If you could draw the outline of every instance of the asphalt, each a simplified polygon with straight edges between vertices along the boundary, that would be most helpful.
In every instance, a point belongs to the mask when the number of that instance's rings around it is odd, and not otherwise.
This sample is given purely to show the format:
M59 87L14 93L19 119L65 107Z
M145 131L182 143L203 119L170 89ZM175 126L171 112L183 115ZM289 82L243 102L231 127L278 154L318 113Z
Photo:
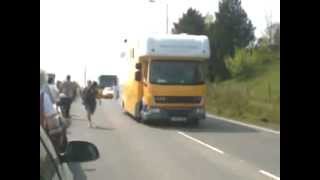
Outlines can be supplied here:
M101 157L97 161L79 164L74 164L70 165L77 179L82 180L124 180L128 179L133 180L140 180L144 179L153 180L192 180L199 179L204 180L208 179L227 180L255 180L272 179L261 173L261 169L280 178L280 135L262 131L246 127L215 119L209 118L200 123L200 127L193 127L187 126L182 123L156 124L145 125L137 122L129 116L122 113L121 108L118 102L114 100L104 100L101 106L97 105L97 110L93 118L96 128L88 128L88 122L85 117L85 111L79 100L72 105L72 124L68 131L69 140L80 140L92 142L98 147ZM209 146L224 151L222 153L212 150ZM197 140L192 140L181 134L183 134L191 137Z

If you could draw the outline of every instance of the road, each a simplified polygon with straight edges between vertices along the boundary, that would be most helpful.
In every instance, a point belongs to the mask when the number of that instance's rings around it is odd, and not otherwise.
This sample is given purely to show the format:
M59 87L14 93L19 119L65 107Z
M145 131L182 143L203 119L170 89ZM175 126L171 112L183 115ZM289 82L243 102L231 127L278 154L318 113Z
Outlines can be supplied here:
M144 179L153 180L193 180L197 179L206 180L252 180L277 179L280 175L280 135L257 130L223 121L215 119L209 118L202 122L199 127L189 127L182 124L169 124L147 125L141 124L135 121L130 117L122 113L119 103L114 100L104 100L101 106L97 106L97 110L93 118L96 125L96 128L88 128L88 123L85 117L85 112L80 102L75 102L72 107L72 124L68 131L69 140L83 140L92 142L98 147L101 157L97 161L80 164L73 164L70 166L79 180L128 180L140 180Z

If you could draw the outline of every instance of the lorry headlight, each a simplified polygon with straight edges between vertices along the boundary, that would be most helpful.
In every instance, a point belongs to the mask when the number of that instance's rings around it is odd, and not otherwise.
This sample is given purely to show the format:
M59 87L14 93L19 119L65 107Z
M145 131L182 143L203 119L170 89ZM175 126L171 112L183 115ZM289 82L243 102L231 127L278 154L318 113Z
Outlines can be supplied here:
M196 113L200 113L198 114L204 113L204 109L202 108L196 108Z

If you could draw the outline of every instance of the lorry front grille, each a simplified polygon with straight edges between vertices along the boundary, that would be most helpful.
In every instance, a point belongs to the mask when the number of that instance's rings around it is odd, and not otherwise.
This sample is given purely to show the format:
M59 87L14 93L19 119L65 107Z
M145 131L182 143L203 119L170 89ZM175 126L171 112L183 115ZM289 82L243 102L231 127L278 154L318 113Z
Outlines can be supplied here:
M201 101L201 96L155 96L154 98L156 103L186 103L199 104Z
M171 117L177 116L182 117L187 117L191 112L191 110L179 110L173 109L175 110L171 109L173 110L167 110L168 115Z

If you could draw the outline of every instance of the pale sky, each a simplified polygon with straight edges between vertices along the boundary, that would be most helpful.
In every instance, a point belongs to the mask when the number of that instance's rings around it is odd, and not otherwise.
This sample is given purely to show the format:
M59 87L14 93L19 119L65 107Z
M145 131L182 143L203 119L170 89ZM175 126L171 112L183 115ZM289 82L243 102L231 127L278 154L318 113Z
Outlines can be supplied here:
M84 81L84 70L87 65L87 79L96 80L99 75L104 74L114 74L118 75L121 81L126 78L128 68L126 60L120 58L120 54L124 47L123 40L124 38L140 34L153 33L166 33L166 2L168 2L169 16L169 31L182 15L190 7L197 9L204 15L208 13L213 15L218 9L219 0L155 0L155 3L150 3L149 0L117 0L113 1L101 0L40 0L40 67L46 71L56 73L58 80L63 80L67 74L71 75L72 79L77 81L82 85ZM256 28L255 35L260 37L266 26L266 22L265 18L267 14L272 14L272 22L280 22L280 0L242 0L242 6L245 10Z

